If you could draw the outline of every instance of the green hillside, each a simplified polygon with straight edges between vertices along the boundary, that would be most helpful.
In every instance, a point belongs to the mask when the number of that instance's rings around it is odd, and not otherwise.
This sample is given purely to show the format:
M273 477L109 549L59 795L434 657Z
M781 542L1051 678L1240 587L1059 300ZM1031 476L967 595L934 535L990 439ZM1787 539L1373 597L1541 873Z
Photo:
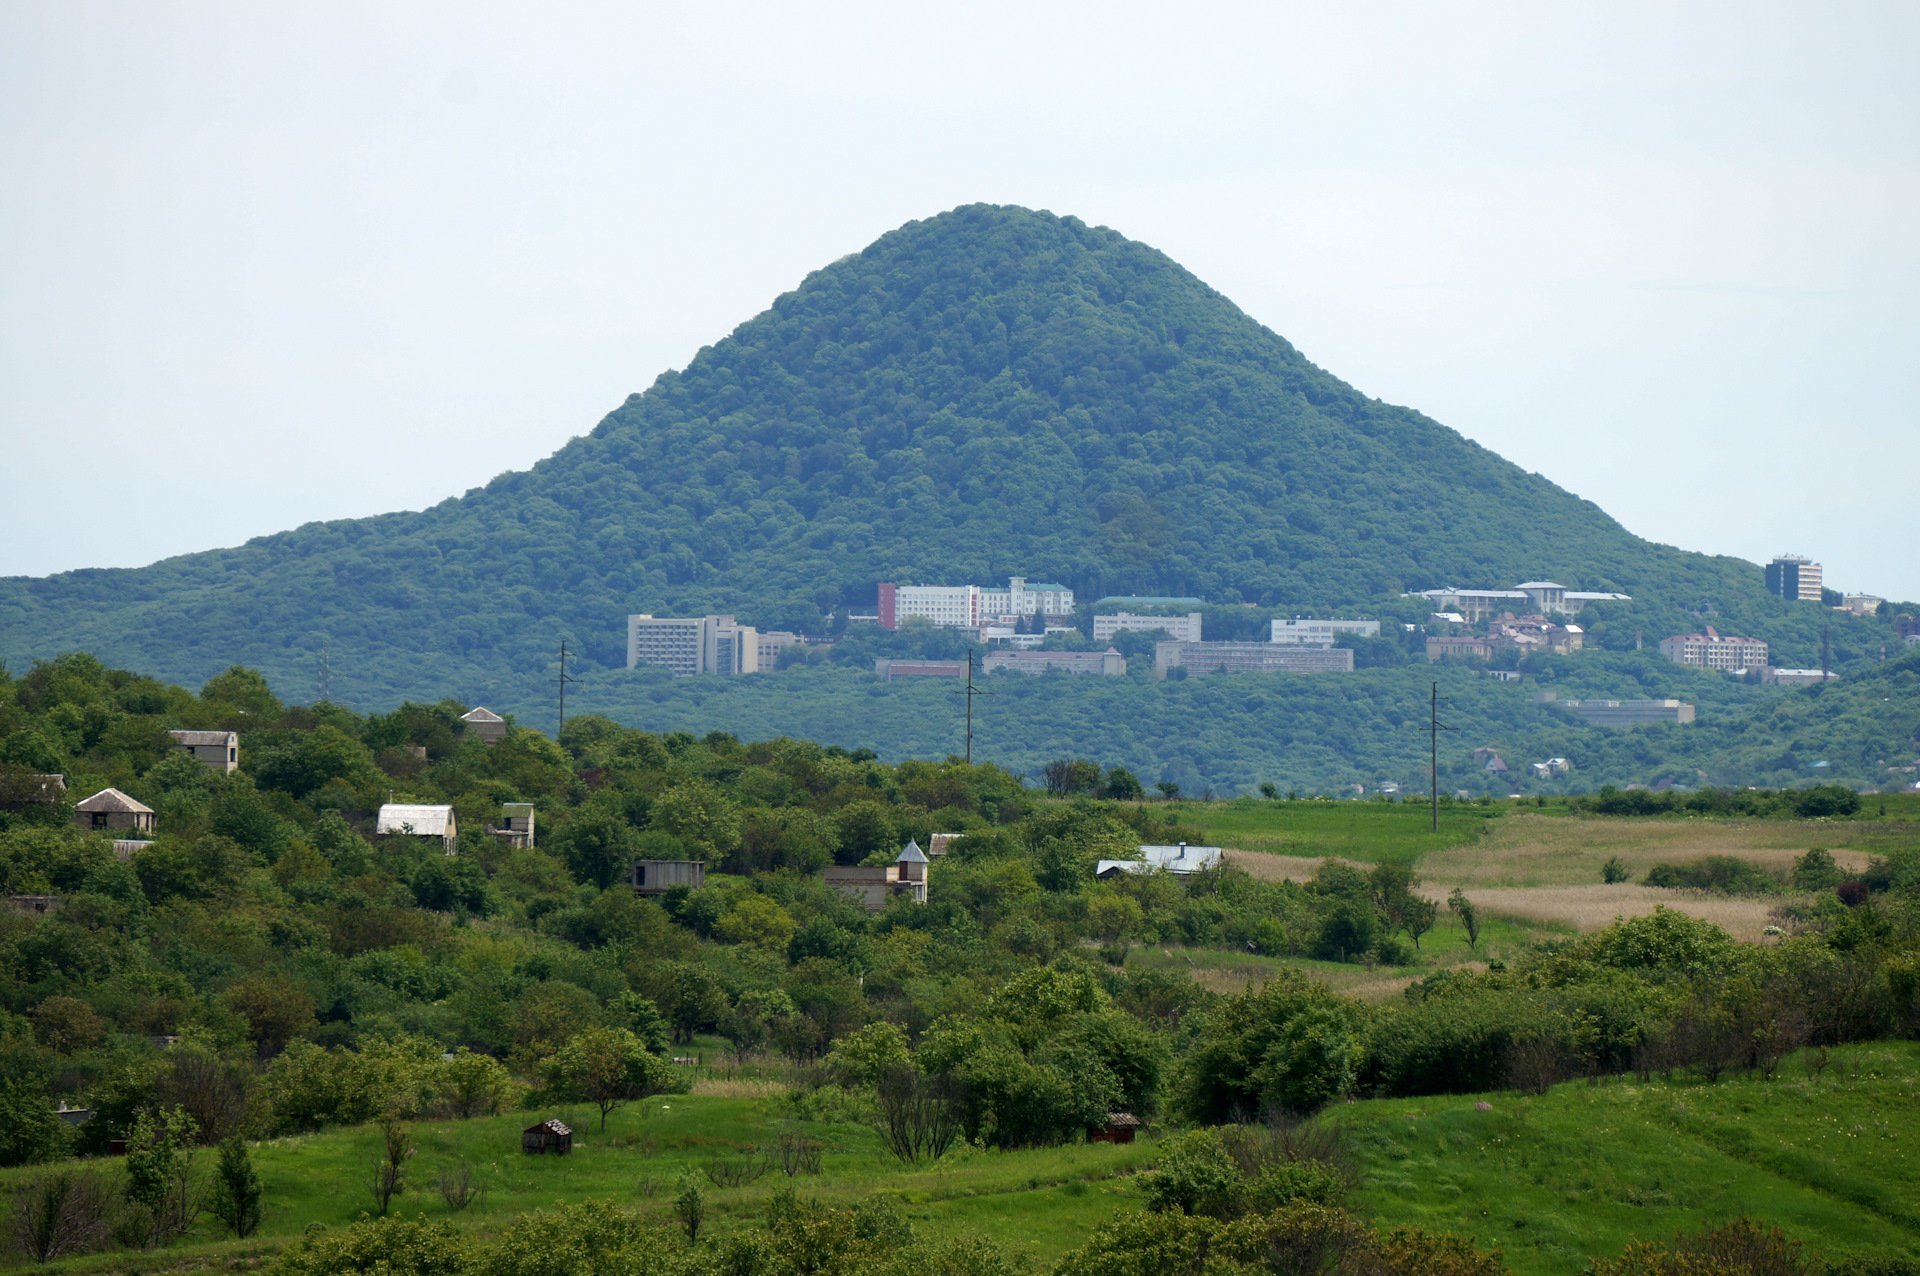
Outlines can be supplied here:
M747 623L820 632L837 609L872 607L876 580L989 581L1015 573L1064 581L1086 599L1113 592L1190 594L1281 609L1388 608L1403 590L1553 577L1576 588L1630 592L1634 605L1594 617L1591 641L1619 650L1712 620L1775 642L1783 662L1817 664L1825 611L1766 598L1753 565L1653 545L1634 537L1600 510L1414 411L1381 403L1338 381L1164 255L1109 230L1025 209L971 206L907 225L828 267L541 463L421 512L325 523L144 567L0 581L0 657L16 667L72 649L193 685L236 662L259 669L287 695L312 696L324 649L334 698L368 709L443 695L523 707L545 704L558 642L568 639L588 675L623 665L625 614L736 611ZM1894 633L1886 622L1834 617L1830 642L1837 669L1861 668ZM1112 753L1084 730L1049 751ZM1209 774L1228 785L1267 765ZM879 745L918 750L894 730ZM1902 738L1879 723L1881 752ZM1345 763L1378 769L1378 761L1348 752Z

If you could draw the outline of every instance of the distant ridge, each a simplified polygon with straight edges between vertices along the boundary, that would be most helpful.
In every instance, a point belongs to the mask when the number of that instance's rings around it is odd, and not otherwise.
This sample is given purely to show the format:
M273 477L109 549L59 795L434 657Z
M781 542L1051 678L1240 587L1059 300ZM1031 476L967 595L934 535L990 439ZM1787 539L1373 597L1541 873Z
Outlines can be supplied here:
M542 462L421 512L317 524L144 568L0 580L0 656L14 666L75 648L190 685L235 662L255 666L295 696L306 695L326 645L336 694L363 707L445 694L504 701L544 683L563 635L589 668L620 665L626 612L732 611L764 627L813 628L834 608L871 606L877 579L989 580L1020 571L1062 580L1081 594L1166 594L1310 607L1347 606L1434 584L1502 584L1533 576L1634 594L1640 622L1710 598L1756 633L1769 625L1764 593L1747 565L1654 546L1631 535L1602 511L1414 411L1381 403L1336 380L1165 255L1110 230L1023 208L971 205L904 226L824 269Z

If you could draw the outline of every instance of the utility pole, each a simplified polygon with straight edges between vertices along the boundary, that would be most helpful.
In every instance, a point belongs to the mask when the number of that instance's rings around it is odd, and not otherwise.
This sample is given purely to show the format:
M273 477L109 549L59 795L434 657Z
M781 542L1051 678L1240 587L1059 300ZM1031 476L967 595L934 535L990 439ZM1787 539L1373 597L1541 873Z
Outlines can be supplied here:
M566 670L567 654L566 644L563 640L560 646L558 689L558 725L556 731L556 742L564 728L566 689L568 683L577 680L569 676Z
M1830 657L1830 620L1823 625L1823 631L1821 661L1822 686L1829 677Z
M1432 831L1438 833L1437 749L1438 722L1437 717L1437 680L1431 683L1430 698L1430 791Z
M330 642L323 642L320 664L319 687L319 694L318 698L321 703L331 703L330 680Z
M967 668L965 692L966 723L965 728L965 758L968 765L972 763L973 717L973 699L977 693L973 683L974 656L970 648L967 655Z

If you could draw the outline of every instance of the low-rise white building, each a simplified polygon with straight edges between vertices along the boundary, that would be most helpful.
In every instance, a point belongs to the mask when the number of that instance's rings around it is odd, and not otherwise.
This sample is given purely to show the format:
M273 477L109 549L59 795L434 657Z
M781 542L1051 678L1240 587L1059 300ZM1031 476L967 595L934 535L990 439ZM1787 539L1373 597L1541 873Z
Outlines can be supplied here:
M1352 634L1364 637L1378 637L1380 627L1378 620L1295 618L1277 618L1271 621L1270 641L1277 644L1321 648L1333 648L1337 634Z
M1119 874L1134 874L1162 871L1183 876L1219 867L1222 857L1222 848L1215 846L1193 846L1183 842L1173 845L1144 844L1139 847L1139 860L1101 860L1096 866L1096 878L1110 878Z
M1163 632L1169 640L1192 642L1202 641L1202 613L1196 611L1180 616L1144 614L1123 611L1095 616L1093 622L1093 641L1108 642L1119 632Z

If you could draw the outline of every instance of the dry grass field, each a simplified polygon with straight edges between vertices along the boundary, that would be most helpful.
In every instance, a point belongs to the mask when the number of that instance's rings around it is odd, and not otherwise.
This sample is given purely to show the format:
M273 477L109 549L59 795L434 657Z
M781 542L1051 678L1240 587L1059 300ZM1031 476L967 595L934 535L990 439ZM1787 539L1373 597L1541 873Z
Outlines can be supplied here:
M1863 868L1871 856L1861 846L1882 843L1885 833L1870 823L1803 821L1741 821L1629 819L1515 813L1493 823L1479 842L1437 850L1419 860L1417 872L1428 884L1474 888L1560 887L1598 884L1605 861L1617 856L1636 879L1657 863L1685 863L1713 855L1731 855L1776 871L1789 868L1794 858L1812 847L1826 847L1844 869Z
M1590 930L1665 906L1717 923L1742 940L1761 940L1777 906L1797 897L1736 897L1644 887L1636 883L1657 863L1689 863L1713 855L1730 855L1784 875L1796 858L1812 847L1826 847L1844 870L1862 870L1891 833L1888 826L1866 822L1628 819L1514 812L1487 824L1485 835L1473 842L1442 847L1421 856L1414 867L1427 895L1444 906L1447 893L1456 885L1468 890L1484 914L1528 926ZM1328 859L1342 858L1364 870L1372 865L1362 857L1323 857L1228 849L1225 862L1263 880L1307 881ZM1603 884L1602 865L1617 857L1632 876L1630 883Z
M1717 924L1739 940L1760 942L1768 925L1775 925L1774 910L1784 903L1805 898L1797 896L1744 897L1657 888L1630 883L1470 889L1471 900L1483 914L1535 925L1568 927L1582 932L1602 928L1619 919L1650 914L1658 907L1670 908ZM1430 883L1419 889L1429 898L1444 908L1448 889Z

